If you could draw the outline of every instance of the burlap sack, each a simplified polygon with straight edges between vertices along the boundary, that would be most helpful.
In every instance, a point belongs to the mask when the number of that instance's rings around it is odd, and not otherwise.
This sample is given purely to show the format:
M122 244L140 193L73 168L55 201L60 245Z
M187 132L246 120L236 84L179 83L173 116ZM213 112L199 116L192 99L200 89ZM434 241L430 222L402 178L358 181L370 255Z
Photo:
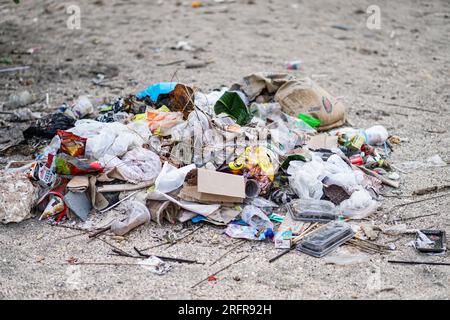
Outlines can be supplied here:
M318 129L322 131L337 127L344 124L346 116L346 109L344 105L312 80L309 77L297 80L292 80L287 82L279 88L275 95L275 99L281 106L284 112L292 116L297 117L299 113L306 113L322 121Z

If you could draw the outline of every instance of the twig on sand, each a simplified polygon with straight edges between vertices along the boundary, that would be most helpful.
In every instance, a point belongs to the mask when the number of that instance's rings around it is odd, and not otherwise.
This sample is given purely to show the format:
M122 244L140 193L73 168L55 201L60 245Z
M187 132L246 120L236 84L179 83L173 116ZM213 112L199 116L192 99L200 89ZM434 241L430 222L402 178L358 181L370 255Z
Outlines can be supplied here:
M74 263L69 263L70 265L125 265L136 266L140 266L143 264L137 263L130 263L112 262L78 262ZM63 265L67 265L68 263L64 263Z
M100 213L104 213L119 205L121 203L134 195L140 191L141 190L138 190L134 192L125 197L114 204L100 211Z
M227 269L233 265L234 265L250 256L248 255L247 255L243 257L230 264L223 268L217 271L206 278L198 282L190 288L193 288L206 281L210 278L208 277L214 276Z
M158 63L155 65L160 66L169 66L182 63L186 61L184 60L178 60L174 61L166 63Z
M423 188L413 191L413 195L423 195L431 193L434 193L450 189L450 185L443 185L439 186L435 186Z
M105 227L95 231L87 236L90 238L95 238L99 236L101 234L107 231L112 227L110 226L106 226L108 227Z
M438 215L438 213L433 213L431 214L421 215L409 217L401 218L396 221L402 220L400 221L411 220L412 220L424 217L435 216L433 215Z
M134 250L138 253L140 257L145 258L150 258L148 257L154 256L162 260L172 261L180 263L197 264L206 264L195 260L182 259L180 258L168 257L156 255L145 254L135 247L134 246Z
M448 262L430 262L412 261L402 261L392 260L388 260L388 263L402 264L415 265L435 265L450 266L450 263Z
M185 236L179 238L172 241L167 241L163 243L159 244L143 249L139 250L142 252L146 251L153 248L159 247L165 245L170 245L169 247L182 240L186 238L194 233L198 230L202 228L203 226L204 225L200 225L200 226L192 231L186 235L183 235Z
M211 266L218 262L219 261L228 254L232 251L241 246L246 242L244 238L243 240L236 242L238 243L222 255L212 263L209 265Z
M401 104L395 103L379 100L380 103L387 105L395 106L407 109L432 113L439 113L436 111L418 107L405 105Z
M422 199L411 201L404 203L396 205L394 205L392 209L393 209L409 205L422 202L431 200L439 198L450 195L450 193L446 193L444 194L443 194L431 197L424 199Z

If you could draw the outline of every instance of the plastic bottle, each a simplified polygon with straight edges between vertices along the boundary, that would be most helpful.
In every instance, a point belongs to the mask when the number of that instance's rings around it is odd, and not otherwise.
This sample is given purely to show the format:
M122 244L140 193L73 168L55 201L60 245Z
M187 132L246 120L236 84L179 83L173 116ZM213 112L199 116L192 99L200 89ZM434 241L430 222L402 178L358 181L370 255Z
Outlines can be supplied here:
M294 61L287 62L286 61L285 66L288 70L296 70L300 69L300 67L302 63L302 61L300 60L296 60Z
M30 92L25 90L14 94L10 95L8 102L5 103L5 106L9 108L13 109L26 106L32 102L33 98Z
M95 112L94 111L93 105L87 96L80 96L77 100L72 108L72 110L79 119L80 119L91 113Z
M122 236L130 231L135 228L141 225L150 221L151 217L149 209L143 204L137 201L131 201L127 204L131 212L129 216L123 221L117 220L112 223L111 227L111 231L116 235Z

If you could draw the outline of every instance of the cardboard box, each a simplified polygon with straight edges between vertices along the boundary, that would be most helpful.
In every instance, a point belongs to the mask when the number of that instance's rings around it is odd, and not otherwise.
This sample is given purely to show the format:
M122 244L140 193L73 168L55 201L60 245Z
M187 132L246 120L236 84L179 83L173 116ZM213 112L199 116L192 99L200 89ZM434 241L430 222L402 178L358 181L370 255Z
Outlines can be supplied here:
M236 175L209 170L203 169L198 169L198 180L197 191L201 193L205 193L229 197L241 198L245 198L245 180L243 176Z
M242 203L244 198L224 196L212 194L198 192L197 186L184 186L178 195L178 197L184 200L189 201L208 203Z
M194 201L206 203L242 203L245 197L245 180L243 176L241 176L203 169L198 169L197 186L191 186L185 185L181 190L177 197L187 201Z
M322 148L327 149L336 148L338 145L338 137L336 136L331 136L324 134L317 134L319 135L312 136L306 143L308 147L314 150Z

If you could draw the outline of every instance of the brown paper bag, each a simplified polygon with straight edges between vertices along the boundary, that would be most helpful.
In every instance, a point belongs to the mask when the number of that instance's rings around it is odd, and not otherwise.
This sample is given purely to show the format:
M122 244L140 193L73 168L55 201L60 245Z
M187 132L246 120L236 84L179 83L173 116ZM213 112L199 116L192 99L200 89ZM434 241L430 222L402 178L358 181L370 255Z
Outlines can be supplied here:
M346 109L344 105L312 80L309 77L297 80L292 80L287 82L279 88L275 96L275 100L280 104L284 112L292 116L297 117L299 113L303 113L308 114L318 119L322 122L318 129L322 131L337 127L344 124L346 116Z

